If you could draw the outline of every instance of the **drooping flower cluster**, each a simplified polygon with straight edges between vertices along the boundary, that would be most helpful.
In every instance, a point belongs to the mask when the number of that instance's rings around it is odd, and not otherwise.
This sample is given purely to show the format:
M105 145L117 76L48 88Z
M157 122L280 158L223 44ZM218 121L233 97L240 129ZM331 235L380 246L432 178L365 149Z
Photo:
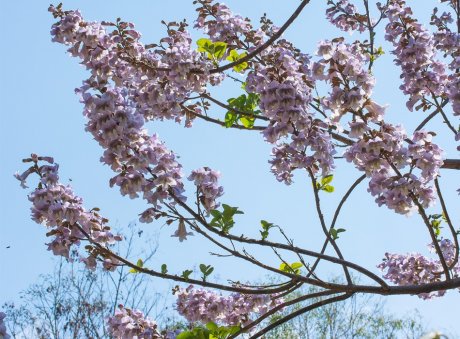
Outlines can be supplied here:
M199 193L199 198L201 203L205 208L208 213L213 209L215 209L218 205L216 199L223 195L223 187L218 184L218 180L220 176L220 172L211 169L207 167L203 167L192 171L192 172L188 178L188 180L193 181L196 186Z
M435 41L431 33L413 18L411 8L406 6L405 0L391 0L386 11L386 15L389 21L386 27L386 32L385 39L392 43L395 48L392 52L396 57L394 62L401 67L403 83L400 87L404 94L409 95L409 99L407 103L408 110L413 110L414 106L425 96L440 96L445 92L445 88L447 77L445 70L445 65L436 59L436 54Z
M7 332L6 326L4 322L6 315L4 312L0 312L0 338L3 339L10 339L11 337Z
M89 211L84 208L82 198L76 196L70 186L65 186L59 182L58 170L59 166L49 157L42 157L32 154L31 158L23 160L27 162L31 162L35 164L22 174L15 174L16 178L24 185L28 176L32 173L38 174L40 178L39 186L29 195L29 199L32 203L31 211L33 221L44 225L51 230L46 235L54 238L48 245L48 249L55 255L63 256L69 260L71 250L77 248L83 239L104 246L111 245L122 240L121 236L113 234L107 224L108 220L99 215L95 209ZM91 269L95 269L97 265L96 259L101 255L103 260L103 267L108 270L114 270L118 262L115 258L103 256L95 247L86 258L81 255L81 260ZM39 166L39 161L44 161L50 163Z
M181 166L176 160L175 154L166 148L164 144L159 140L157 135L149 136L143 126L143 119L137 111L127 105L127 93L117 88L111 88L101 95L93 95L83 91L82 100L85 105L84 113L88 120L86 128L105 150L101 160L119 174L111 179L110 184L119 186L122 194L135 198L140 192L148 202L156 206L162 201L170 198L170 189L176 196L181 197L183 190Z
M355 113L360 111L369 102L375 82L374 78L364 65L369 59L357 43L351 44L347 44L340 40L334 41L324 41L320 42L317 54L322 59L312 64L312 77L316 80L325 80L331 84L332 90L327 97L322 100L322 105L324 109L333 112L329 119L332 123L337 124L342 116L349 112Z
M440 259L436 260L424 256L418 253L410 253L405 255L386 253L384 260L378 267L383 271L386 271L384 278L400 286L429 284L430 283L442 281L443 269ZM452 265L455 254L455 246L449 239L444 239L438 242L447 265ZM447 291L442 290L435 292L418 294L421 299L429 299L437 296L439 297L444 295ZM460 276L460 265L458 262L451 270L455 277ZM435 253L434 245L430 243L429 248L432 253Z
M434 40L436 48L442 52L445 56L449 56L451 60L448 65L449 69L452 72L448 75L447 90L447 95L452 106L454 115L460 115L460 74L459 70L460 68L460 33L453 31L448 26L454 21L450 13L445 12L439 16L437 14L437 8L435 8L431 19L431 24L436 26L438 31L434 35Z
M333 155L335 151L329 135L325 130L328 126L317 119L307 110L312 98L311 91L312 81L310 77L310 62L307 55L295 55L288 47L281 44L265 51L265 56L268 66L257 65L256 70L249 73L246 88L248 92L260 95L260 108L265 116L270 119L270 125L262 132L267 141L276 145L272 151L272 171L278 180L290 184L292 180L293 170L300 168L312 168L316 173L320 168L324 177L333 169ZM306 153L308 149L312 152L311 156Z
M211 321L227 325L236 325L249 323L251 319L251 314L255 313L261 315L265 313L274 307L282 303L281 298L276 298L273 296L261 294L253 295L246 295L235 293L228 296L224 296L205 289L195 289L192 285L187 288L176 291L177 301L177 311L190 322L200 322L205 324Z
M384 205L400 214L409 214L417 208L413 199L418 200L425 208L432 205L436 199L434 193L431 182L439 174L439 169L443 163L442 156L443 152L436 144L432 143L432 135L425 131L416 131L407 147L405 143L406 132L399 126L383 123L379 129L365 132L367 128L362 128L362 136L357 135L360 139L350 147L344 154L347 161L353 162L358 169L366 173L370 179L368 191L375 197L379 206ZM402 172L406 167L410 167L407 173ZM355 123L351 123L352 127L356 128Z
M109 333L116 339L164 339L167 338L159 332L156 322L144 316L143 312L139 310L126 308L122 305L119 305L113 316L107 318L107 328Z
M212 0L200 0L199 2L202 6L197 9L198 13L198 17L195 23L195 27L203 30L210 38L213 42L217 41L221 42L225 42L231 46L238 46L241 44L240 39L253 29L249 20L233 13L224 3L215 3L214 5Z
M357 8L347 0L340 0L336 2L329 0L327 4L331 6L326 9L326 16L329 22L341 30L348 32L358 30L359 32L363 32L367 29L366 25L367 21L366 16L359 14Z
M147 50L139 40L141 36L134 28L133 23L121 22L113 23L107 22L101 23L84 21L79 11L67 11L51 6L50 10L59 21L53 25L51 32L54 41L71 46L68 50L72 56L80 58L82 63L92 73L86 84L99 91L105 91L107 85L111 82L117 86L129 88L129 99L134 107L143 115L146 120L157 119L173 119L180 122L184 116L181 104L187 99L192 91L203 91L208 81L215 83L219 82L220 76L209 76L208 71L212 66L210 60L206 59L191 46L192 40L189 34L181 24L177 30L168 28L168 36L162 39L164 47L151 50ZM115 28L111 31L107 31L109 27ZM188 117L187 123L191 124Z
M166 47L147 51L139 41L140 36L132 24L123 22L98 24L84 21L78 11L63 12L60 8L51 7L50 11L61 20L52 27L53 40L71 46L69 50L73 56L79 57L84 65L91 71L91 76L78 91L85 105L84 114L88 119L87 129L105 150L104 156L100 159L118 174L110 180L110 184L119 186L122 194L135 198L142 194L143 198L155 206L141 214L141 221L151 221L154 214L164 200L184 199L181 166L176 160L176 156L154 135L150 137L144 127L144 122L153 119L174 119L179 122L184 115L182 106L191 92L202 92L208 81L216 82L218 78L209 76L207 71L211 66L210 61L206 59L191 46L192 40L185 30L185 25L179 25L179 29L168 28L168 37L161 40ZM206 191L206 208L212 208L210 187ZM112 32L106 32L109 26L117 27ZM188 115L187 120L189 124L192 116Z

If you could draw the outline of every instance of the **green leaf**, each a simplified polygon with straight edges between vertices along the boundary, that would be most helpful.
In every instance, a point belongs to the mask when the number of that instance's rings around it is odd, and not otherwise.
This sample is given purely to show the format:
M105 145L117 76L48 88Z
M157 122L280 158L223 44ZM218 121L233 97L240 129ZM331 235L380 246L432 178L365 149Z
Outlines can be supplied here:
M168 272L167 267L167 265L166 264L162 264L161 267L161 272L162 274L166 274Z
M254 125L255 119L254 117L242 116L240 119L240 120L244 127L248 128L252 128Z
M231 62L237 61L239 59L239 55L237 51L235 50L231 50L229 54L226 59L227 60Z
M214 271L214 268L210 265L200 264L199 266L200 270L203 274L202 278L204 282L205 280L206 282L206 278Z
M221 216L221 212L215 209L213 210L211 210L210 213L214 218L217 218Z
M182 273L182 277L187 280L189 279L189 276L194 272L191 270L184 270Z
M262 238L262 240L264 240L268 237L269 233L269 231L273 226L274 228L274 224L269 222L265 220L262 220L260 221L263 231L260 231Z
M209 331L204 328L199 327L195 328L190 331L185 331L180 333L176 338L177 339L211 339Z
M211 45L212 45L212 41L210 39L204 38L200 38L202 39L197 40L198 50L200 52L208 52Z
M269 222L265 220L261 220L260 222L262 226L262 227L264 230L268 230L273 227L274 227L274 224Z
M215 42L213 45L214 49L213 56L218 60L220 60L224 55L226 51L227 47L227 43L223 42Z
M201 272L204 273L206 270L208 266L204 264L200 264L199 267Z
M288 266L287 264L283 262L282 264L281 262L279 269L282 271L287 272L288 270Z
M227 47L227 43L223 42L214 42L214 44L211 40L204 38L200 38L202 39L197 40L198 50L200 52L207 52L207 57L210 59L216 60L220 60L225 54Z
M303 267L303 264L299 262L295 262L290 265L292 269L295 269L293 270Z
M247 54L248 53L244 52L241 54L237 54L239 53L235 50L231 50L229 54L226 59L231 62L236 62L240 59L246 56ZM233 69L237 72L241 72L245 70L248 66L248 64L247 62L243 62L233 67Z
M332 182L333 178L333 175L331 174L326 176L321 179L321 185L326 185Z
M298 274L300 274L300 268L303 267L303 264L299 262L297 262L290 264L290 265L283 262L283 263L280 264L280 270L284 272Z
M225 127L229 128L230 127L238 120L238 114L237 114L233 112L228 111L225 116Z
M265 239L269 236L269 232L265 230L264 231L260 231L261 237L262 235L262 240L267 240Z
M328 193L331 193L335 191L333 190L335 190L333 186L329 185L325 185L322 189L324 191Z
M330 230L330 234L334 240L338 239L339 237L339 233L345 232L346 230L342 228L337 229L333 228Z
M143 261L142 259L138 259L137 263L135 264L139 267L142 268L143 266ZM140 273L138 272L140 271L135 268L131 268L129 271L129 273L134 273L132 274Z
M205 325L206 327L209 331L213 332L218 330L218 328L217 324L216 324L213 322L209 322Z

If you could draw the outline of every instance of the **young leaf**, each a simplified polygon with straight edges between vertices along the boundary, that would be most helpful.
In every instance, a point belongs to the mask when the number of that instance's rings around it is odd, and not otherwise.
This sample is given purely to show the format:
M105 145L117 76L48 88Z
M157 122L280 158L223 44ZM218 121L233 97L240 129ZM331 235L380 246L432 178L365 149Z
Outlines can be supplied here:
M205 325L206 327L209 331L214 332L218 330L218 325L213 322L209 322Z
M135 264L139 267L142 268L143 266L143 261L142 259L138 259L137 263ZM140 272L135 268L131 268L129 271L129 273L132 273L135 274Z
M234 50L231 50L227 58L226 59L231 62L235 62L242 58L246 56L248 54L245 52L241 53L243 54L238 54L238 52ZM233 67L233 69L237 72L241 72L245 70L248 66L248 64L247 62L243 62Z
M331 174L326 176L321 179L321 185L323 185L323 186L328 184L332 182L333 178L333 175Z
M230 127L236 122L238 118L238 114L237 114L233 112L228 111L225 116L225 127L229 128Z
M205 52L209 51L209 46L212 45L212 41L210 39L202 38L198 40L197 39L198 51L201 52Z
M220 60L224 55L226 51L227 47L227 43L223 42L216 42L213 44L214 48L213 56L218 60Z
M254 126L255 118L246 116L242 116L240 119L240 120L244 127L248 128L252 128Z
M192 272L193 274L193 271L191 270L186 270L182 272L182 277L187 280L188 280Z
M346 230L342 228L336 229L332 228L330 231L330 235L332 236L333 240L337 240L339 237L339 233L345 232Z
M333 190L335 190L333 186L329 185L325 185L322 189L324 191L328 193L331 193L335 191Z

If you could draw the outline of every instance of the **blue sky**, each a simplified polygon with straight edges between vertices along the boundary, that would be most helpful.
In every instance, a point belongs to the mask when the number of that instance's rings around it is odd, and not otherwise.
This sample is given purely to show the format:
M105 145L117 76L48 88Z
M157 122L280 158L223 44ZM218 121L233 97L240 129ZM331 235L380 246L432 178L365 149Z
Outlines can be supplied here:
M73 91L87 75L76 60L66 55L64 46L51 43L49 31L54 19L47 11L48 0L4 1L0 3L0 20L8 33L3 34L0 58L0 95L1 99L0 150L2 161L0 168L0 186L3 193L0 198L0 304L7 300L17 299L18 293L36 280L39 274L50 272L53 265L52 255L46 251L45 228L30 221L27 194L13 178L13 173L25 169L20 160L32 152L52 156L60 163L61 179L66 182L70 177L76 193L84 198L87 207L98 206L113 226L124 226L137 219L137 214L145 209L144 202L123 197L107 184L113 172L99 163L101 149L84 130L82 107ZM265 219L282 226L298 245L317 250L323 240L313 207L313 199L308 178L298 174L292 187L278 183L269 171L268 161L270 148L257 133L224 129L198 121L191 130L170 122L149 124L150 133L156 132L179 156L186 173L201 166L208 166L223 172L222 183L226 192L221 201L245 210L245 215L239 218L236 231L257 235L259 219ZM337 226L348 229L339 243L346 258L357 262L375 271L385 252L424 252L429 239L424 226L416 216L408 218L376 206L363 184L353 195L347 204ZM161 22L186 18L192 23L195 13L191 0L129 2L116 0L111 2L95 1L69 1L64 3L66 9L79 8L87 20L112 20L118 16L135 23L145 42L155 42L165 34ZM200 263L214 264L217 279L259 280L264 273L228 259L217 260L207 254L214 249L197 236L181 244L170 236L175 229L157 224L142 225L146 231L156 232L160 230L159 249L152 265L167 263L170 270L179 272ZM388 115L389 121L403 123L409 132L424 116L423 112L407 112L405 98L397 89L400 83L398 68L392 66L392 56L387 52L375 65L377 81L374 97L377 102L390 105ZM460 334L457 311L460 295L457 291L450 291L446 297L430 301L422 301L415 297L392 297L387 299L388 308L399 315L417 308L434 328L447 328ZM314 54L317 41L343 35L328 25L324 17L325 1L313 1L285 35L306 53ZM235 11L256 20L265 12L277 24L281 25L300 1L256 1L228 0L227 4ZM338 162L338 170L335 176L336 193L322 197L326 215L329 219L341 195L360 174L345 162ZM454 222L459 222L460 211L451 208L457 204L458 174L445 170L441 180ZM428 126L439 131L437 139L451 158L458 156L448 130L437 120ZM426 22L436 1L408 1ZM223 99L238 96L240 87L229 84L211 90L218 97ZM270 253L255 251L274 267L279 264ZM320 270L326 276L337 273L335 268L325 267ZM152 288L165 288L166 284L152 280ZM388 52L390 47L382 43L381 29L377 40ZM215 108L215 116L222 117L225 112ZM359 37L346 35L351 41Z

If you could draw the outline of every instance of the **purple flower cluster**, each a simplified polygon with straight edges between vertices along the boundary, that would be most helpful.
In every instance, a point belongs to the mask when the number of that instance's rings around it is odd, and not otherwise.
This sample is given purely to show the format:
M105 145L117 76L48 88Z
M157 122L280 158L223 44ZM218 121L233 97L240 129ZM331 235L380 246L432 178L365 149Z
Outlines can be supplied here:
M431 24L435 25L438 30L434 35L435 46L439 50L446 56L450 56L451 58L448 67L451 72L448 76L447 91L447 95L453 108L454 115L460 115L460 72L458 71L460 68L460 35L458 32L450 30L449 25L454 22L454 21L450 13L445 12L439 16L437 14L437 9L435 9L432 18Z
M104 246L111 245L123 239L118 235L114 235L107 224L108 220L102 217L93 209L89 211L84 208L82 198L75 195L71 187L62 185L59 181L58 170L59 166L50 157L42 157L32 154L31 158L24 160L28 162L33 162L37 164L20 175L16 173L16 177L24 185L27 178L31 173L37 173L40 178L39 186L29 195L29 199L32 203L31 212L34 221L51 229L46 235L55 237L48 245L48 249L55 255L65 256L69 260L70 250L80 245L81 240L86 239ZM98 255L97 251L80 258L92 270L96 269ZM103 267L108 270L115 270L118 260L111 258L104 258ZM38 166L38 161L47 161L47 165Z
M269 126L262 132L267 141L276 145L272 151L271 169L278 180L290 184L292 180L293 170L300 168L310 168L316 173L320 167L323 176L329 174L334 167L333 160L334 149L329 134L324 130L328 126L319 120L315 120L312 114L307 111L312 99L311 90L312 81L310 77L310 59L305 55L295 56L292 51L280 45L265 50L265 54L272 58L270 67L258 64L256 70L249 73L246 88L250 93L260 94L260 107L264 115L270 119ZM312 154L306 154L309 148Z
M176 160L176 156L159 140L157 135L149 136L143 126L143 120L141 115L127 104L127 93L117 88L109 88L106 92L100 95L93 95L88 92L82 92L82 101L85 105L84 113L88 120L86 128L105 150L101 161L111 167L118 174L110 180L110 184L119 186L122 195L128 195L132 198L138 197L138 193L142 193L144 199L155 206L164 200L170 198L170 189L174 192L176 196L181 197L183 190L181 166Z
M126 308L122 305L119 305L113 316L107 318L107 327L109 332L114 338L121 339L164 339L165 337L158 331L157 324L152 320L144 316L143 312L139 310Z
M79 11L63 11L51 5L50 10L59 21L52 26L53 41L71 46L68 50L72 56L80 58L82 63L91 72L91 76L86 83L93 89L105 91L107 84L111 82L117 86L129 88L129 98L131 105L141 113L146 120L157 119L173 119L180 122L184 116L181 105L193 91L199 92L204 90L207 82L218 83L220 76L210 76L207 71L212 67L212 63L191 47L192 40L188 32L183 29L173 30L168 30L168 36L162 39L166 47L150 50L146 50L144 45L139 42L141 35L135 30L133 24L124 22L108 23L88 22L84 21ZM113 26L117 28L109 32L106 28ZM190 125L190 121L187 117L187 124Z
M418 285L431 283L440 281L443 273L443 268L440 261L428 258L418 253L410 253L405 255L386 253L384 261L377 267L386 272L384 278L400 286L411 285ZM447 265L452 265L455 253L455 246L449 239L444 239L438 242ZM436 292L418 294L421 299L429 299L438 296L443 296L446 292L444 289ZM454 277L460 276L460 263L457 263L452 270ZM434 245L430 243L429 248L431 252L435 253Z
M77 92L81 94L82 100L85 106L84 115L88 118L87 129L105 150L101 161L111 167L117 174L110 182L111 186L118 185L122 194L135 198L142 194L143 198L154 206L141 214L141 221L152 221L156 210L160 208L159 203L172 198L170 193L174 193L174 199L184 199L181 166L176 160L176 156L158 139L157 135L149 136L144 127L144 122L153 119L174 119L179 122L184 115L181 105L192 92L202 92L208 82L217 83L220 77L210 76L207 71L213 65L191 46L192 40L183 27L168 30L168 37L162 39L163 48L148 50L139 42L140 34L135 31L133 24L121 22L100 24L84 21L78 11L63 12L60 8L50 7L50 11L60 20L52 28L53 40L71 46L69 50L72 55L81 59L83 64L91 71L91 76ZM205 191L206 208L213 208L210 186ZM106 28L112 26L117 27L109 33ZM190 124L191 120L188 116L186 124ZM222 193L220 189L215 198ZM145 63L149 68L141 66Z
M238 45L241 37L245 35L253 29L249 19L233 14L232 12L225 4L219 3L212 4L210 2L197 10L199 14L194 27L201 29L208 35L213 42L217 41L224 42L230 45Z
M405 143L406 132L399 126L383 123L378 131L374 130L370 131L357 123L351 123L351 129L359 139L344 154L347 161L353 162L358 169L366 173L370 179L368 191L375 197L379 206L384 205L400 214L409 214L415 210L414 198L418 199L423 207L431 206L436 199L430 182L436 178L443 163L442 156L443 152L436 144L432 143L432 134L425 131L416 131L407 147ZM405 167L410 167L406 174L401 172Z
M367 69L365 63L369 60L359 44L347 44L340 40L335 42L329 41L324 41L320 42L317 54L321 59L312 65L312 77L316 80L325 80L331 83L332 89L328 96L322 100L322 105L324 109L333 112L329 119L331 123L338 124L340 118L348 112L355 113L359 111L368 104L375 83L375 79ZM379 116L374 118L378 120Z
M177 300L176 310L191 323L196 322L206 323L211 321L227 325L236 325L249 323L252 312L261 315L283 302L282 298L275 298L275 296L258 294L256 295L246 295L234 293L226 297L205 289L195 289L192 285L185 289L180 289L176 292Z
M205 208L208 213L213 209L215 209L218 205L216 199L223 195L223 187L218 184L218 180L220 176L220 172L211 169L207 167L203 167L192 171L192 172L188 178L188 180L193 181L196 186L199 193L199 198L201 203Z
M330 6L326 11L326 16L329 22L341 30L348 32L357 30L360 32L364 32L366 29L366 17L359 14L357 8L347 0L340 0L336 2L329 0L328 3Z
M395 48L392 52L396 57L394 62L401 67L403 83L400 88L404 93L410 97L407 103L408 109L413 110L415 104L420 101L423 97L432 95L439 96L444 93L447 80L447 76L445 70L445 65L436 59L436 54L435 41L431 33L420 24L416 20L412 18L412 11L410 7L407 7L404 0L391 0L386 11L386 15L389 21L386 27L386 32L385 39L392 43Z
M6 316L6 314L2 312L0 312L0 338L3 339L9 339L12 337L5 331L7 331L6 326L4 322L4 320Z

